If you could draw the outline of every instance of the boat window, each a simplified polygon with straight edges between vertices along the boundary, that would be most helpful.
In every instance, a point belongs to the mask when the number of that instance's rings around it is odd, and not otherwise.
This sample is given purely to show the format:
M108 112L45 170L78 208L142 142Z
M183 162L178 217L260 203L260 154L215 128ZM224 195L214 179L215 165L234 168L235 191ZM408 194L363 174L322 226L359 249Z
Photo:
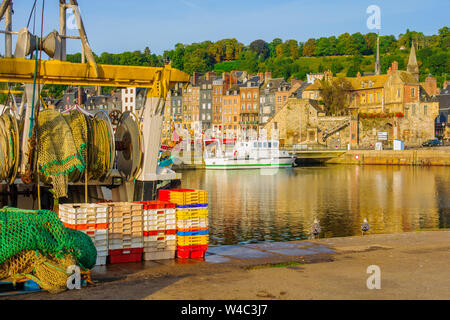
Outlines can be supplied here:
M278 146L278 142L274 142L274 148L277 148Z
M268 142L268 148L271 148L272 147L272 143L270 142Z
M258 148L261 148L262 147L262 143L260 142L258 142Z
M264 142L263 145L264 148L267 148L267 142Z

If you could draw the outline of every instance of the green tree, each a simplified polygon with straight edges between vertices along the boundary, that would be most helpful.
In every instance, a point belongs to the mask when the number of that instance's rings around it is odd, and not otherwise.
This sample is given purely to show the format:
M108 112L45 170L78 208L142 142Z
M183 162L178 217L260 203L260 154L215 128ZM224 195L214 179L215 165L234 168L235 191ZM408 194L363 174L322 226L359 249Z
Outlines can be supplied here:
M348 114L348 106L346 96L352 89L352 85L347 79L343 78L334 78L331 80L327 80L325 79L321 80L321 97L328 115L337 116L344 115Z
M303 56L308 57L314 56L315 52L316 44L316 40L313 38L309 39L308 39L304 45L303 52Z
M260 59L265 60L270 56L270 48L268 43L263 40L259 39L254 41L249 45L249 49L257 54Z

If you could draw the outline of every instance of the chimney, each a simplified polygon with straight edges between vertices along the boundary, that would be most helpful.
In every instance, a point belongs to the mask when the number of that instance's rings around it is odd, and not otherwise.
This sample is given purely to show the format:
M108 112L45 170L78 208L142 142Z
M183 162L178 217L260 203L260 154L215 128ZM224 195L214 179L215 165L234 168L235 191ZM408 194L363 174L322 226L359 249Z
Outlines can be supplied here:
M398 71L398 63L397 61L393 61L392 64L392 72L394 72Z
M197 86L199 77L199 74L197 72L193 72L192 80L192 84L193 86Z
M389 76L392 72L392 67L389 67L388 71L387 69L387 73Z
M266 71L265 74L265 79L266 81L272 79L272 75L270 71Z
M213 78L215 74L213 71L211 72L207 72L206 75L206 79L207 81L211 81Z
M425 79L425 82L423 86L428 95L432 96L438 94L439 94L440 91L437 86L437 80L433 77L431 75L427 75L429 76Z

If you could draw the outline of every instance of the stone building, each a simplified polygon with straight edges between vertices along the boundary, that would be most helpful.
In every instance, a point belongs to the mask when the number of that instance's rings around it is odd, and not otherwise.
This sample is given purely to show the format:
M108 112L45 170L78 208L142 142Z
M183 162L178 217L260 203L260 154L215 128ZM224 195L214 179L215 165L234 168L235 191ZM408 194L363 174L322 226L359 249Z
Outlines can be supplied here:
M319 140L319 116L323 116L323 110L316 100L290 98L286 103L263 128L266 132L269 139L276 138L274 135L277 133L280 145L284 147L299 144L317 144Z
M222 113L223 133L227 136L237 136L240 130L240 115L242 111L241 108L241 98L240 91L241 87L238 85L234 85L226 91L225 94L222 98L223 100Z
M240 103L241 107L240 114L240 123L241 129L245 131L250 129L257 130L259 125L259 95L260 87L261 83L259 77L254 78L249 80L244 84L240 86L240 97L241 95Z
M212 108L213 94L212 84L214 75L214 73L208 73L204 77L199 78L200 96L200 108L199 113L200 119L202 126L202 130L206 130L212 128L212 120L213 112Z
M259 117L260 117L259 121L262 126L266 124L268 120L274 116L276 112L276 101L275 94L280 86L284 79L282 78L271 79L266 77L264 84L260 88L260 104Z
M437 98L432 93L437 92L434 78L428 77L424 83L420 83L418 76L419 69L416 58L414 46L412 45L407 70L398 70L398 64L395 60L385 75L358 76L353 78L345 78L351 85L351 90L347 92L348 113L351 117L350 124L350 144L355 147L372 148L378 142L382 142L385 147L391 147L393 139L404 140L406 146L418 146L426 140L431 139L435 136L434 122L437 116L439 107ZM310 99L321 100L321 81L316 81L304 89L302 97ZM333 81L337 78L329 77L328 81Z

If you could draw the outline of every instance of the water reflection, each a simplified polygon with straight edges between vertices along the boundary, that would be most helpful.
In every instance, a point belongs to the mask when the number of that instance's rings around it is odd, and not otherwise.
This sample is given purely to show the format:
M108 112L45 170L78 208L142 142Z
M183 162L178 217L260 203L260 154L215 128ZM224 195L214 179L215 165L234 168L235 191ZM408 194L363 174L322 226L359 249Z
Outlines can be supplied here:
M253 243L263 241L283 241L308 238L311 225L315 217L319 218L322 229L322 237L361 235L360 226L366 216L371 226L369 233L393 233L432 228L448 228L450 212L450 169L443 167L423 168L419 167L349 166L324 166L322 167L307 167L279 170L277 175L262 175L259 170L200 170L183 172L182 187L197 188L208 190L210 207L210 244L232 244Z

